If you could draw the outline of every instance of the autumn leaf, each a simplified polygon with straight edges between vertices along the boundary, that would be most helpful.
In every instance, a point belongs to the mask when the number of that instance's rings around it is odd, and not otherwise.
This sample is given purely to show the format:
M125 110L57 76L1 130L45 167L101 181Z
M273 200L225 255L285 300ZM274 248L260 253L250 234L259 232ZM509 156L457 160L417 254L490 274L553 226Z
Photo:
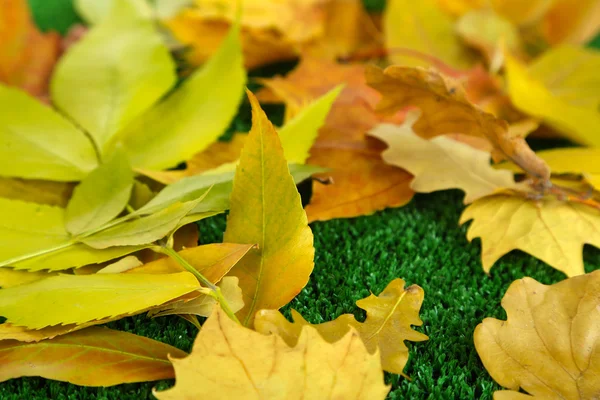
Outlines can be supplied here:
M289 171L277 133L263 111L252 93L248 92L252 108L253 124L238 164L231 194L231 205L224 237L224 242L237 243L255 243L259 248L252 250L230 271L229 275L239 277L245 305L237 315L244 325L252 326L255 312L263 308L271 308L276 309L286 304L295 297L306 284L313 267L314 250L312 233L308 225L299 194Z
M480 110L469 101L461 85L457 82L432 70L397 66L388 67L384 71L372 65L366 69L367 82L384 96L376 108L382 113L392 113L410 106L421 108L422 116L413 126L414 132L425 138L454 133L485 137L493 144L495 149L534 177L547 181L551 173L547 165L535 155L522 137L514 137L509 134L509 128L507 122Z
M510 56L506 56L506 75L508 83L508 93L515 106L525 113L542 119L572 140L590 146L600 146L600 113L598 109L600 102L600 94L593 88L597 87L597 71L600 67L600 53L596 50L564 46L549 51L527 67Z
M321 177L331 179L334 183L329 185L315 184L311 201L306 210L309 221L345 218L369 214L387 207L398 207L407 203L412 197L413 193L408 186L411 176L403 170L386 165L379 154L386 148L382 143L366 136L366 132L376 125L387 120L376 116L372 107L378 99L377 93L365 84L364 69L361 65L343 65L311 58L304 58L298 67L284 78L278 77L263 81L272 92L262 92L260 97L273 101L279 99L284 100L288 109L293 108L298 113L308 101L322 95L341 83L346 85L344 89L335 102L310 152L308 163L329 168Z
M408 350L403 340L418 341L428 340L427 336L411 329L411 325L422 325L418 313L423 300L424 294L420 287L413 285L405 289L405 282L400 279L392 280L379 296L372 295L356 302L357 306L367 312L367 317L364 323L358 322L352 314L344 314L335 320L315 325L309 323L296 311L292 310L293 323L288 322L280 312L273 310L262 310L257 313L254 329L265 334L273 333L282 337L288 345L295 346L305 326L312 326L328 343L333 343L344 337L353 327L359 335L370 353L380 353L382 367L385 371L404 375L403 370L408 360Z
M546 162L554 173L561 174L567 174L571 173L582 174L589 183L597 189L600 189L600 148L560 148L537 152L536 155Z
M207 321L197 337L190 355L183 359L172 359L176 377L175 387L163 392L153 392L159 400L203 397L208 393L215 399L245 398L250 399L299 399L303 398L336 399L354 398L359 399L384 399L390 389L384 383L378 354L368 354L356 331L349 332L333 345L324 341L312 327L305 327L296 346L290 347L277 335L266 336L243 327L231 320L219 308Z
M598 312L600 295L600 272L596 271L589 274L564 280L553 285L544 285L528 277L513 282L502 299L502 306L507 312L507 321L487 317L475 330L474 339L476 349L485 367L496 382L512 391L496 391L493 398L510 399L530 398L551 399L592 399L599 393L600 387L599 341L600 321ZM520 388L532 396L527 396L518 392Z
M48 91L48 81L60 52L60 37L57 32L41 33L33 23L27 0L4 0L0 5L0 82L12 86L18 87L39 98L45 99Z
M42 180L0 177L0 197L9 199L20 200L27 202L31 202L53 206L66 207L72 193L74 186L71 182L58 182Z
M136 314L198 289L199 284L195 277L187 271L173 274L110 274L78 275L60 275L26 284L0 290L0 312L9 324L35 329L56 325L79 324L110 317Z
M124 383L141 382L173 378L175 372L167 356L182 357L187 354L176 348L160 342L143 337L102 327L93 327L56 338L35 343L26 343L13 340L0 340L0 381L26 376L36 376L88 386L109 386Z
M47 278L56 275L56 273L49 272L43 271L25 271L15 270L11 268L0 268L0 288L7 288L24 284Z
M100 2L92 0L74 0L75 7L79 15L89 24L97 24L110 17L110 13L116 1L122 1L120 0L104 0ZM146 0L126 0L128 4L138 16L149 19L152 17L152 10L148 1Z
M494 263L503 255L513 250L519 249L541 260L570 277L584 273L582 254L584 243L600 248L600 233L596 228L600 222L600 211L587 205L564 201L550 197L534 200L524 197L505 194L498 194L479 199L466 208L461 217L460 224L473 220L467 232L468 240L480 237L482 245L482 264L485 271L489 272Z
M388 149L382 153L382 157L387 163L404 169L411 173L414 177L410 185L411 189L417 192L428 193L440 190L459 188L465 192L464 203L468 204L479 198L489 195L500 189L516 188L512 172L494 169L490 164L490 157L489 152L480 150L445 136L438 136L428 140L422 138L415 134L411 126L420 118L419 112L410 112L402 126L387 124L378 125L368 133L388 144Z

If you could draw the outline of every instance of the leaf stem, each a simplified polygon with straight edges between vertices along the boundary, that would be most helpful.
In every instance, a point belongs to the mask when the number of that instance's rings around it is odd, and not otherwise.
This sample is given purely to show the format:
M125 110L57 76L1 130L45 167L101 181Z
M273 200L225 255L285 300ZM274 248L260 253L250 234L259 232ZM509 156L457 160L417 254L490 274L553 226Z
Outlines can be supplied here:
M65 242L50 248L43 249L35 252L26 254L21 256L14 257L0 262L0 267L4 267L33 258L41 256L61 250L70 246L78 242L75 240L71 240L66 242Z
M191 273L205 286L210 289L209 295L214 298L218 302L225 313L234 321L240 324L240 322L237 318L222 294L221 289L210 281L205 277L172 248L164 245L159 246L154 246L151 248L155 251L160 252L170 257L180 264L185 269Z

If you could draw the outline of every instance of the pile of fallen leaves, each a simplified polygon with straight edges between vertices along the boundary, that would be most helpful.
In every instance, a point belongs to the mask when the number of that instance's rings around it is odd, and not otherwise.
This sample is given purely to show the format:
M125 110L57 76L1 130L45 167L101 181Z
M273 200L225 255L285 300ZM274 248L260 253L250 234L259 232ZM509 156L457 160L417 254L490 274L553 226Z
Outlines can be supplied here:
M585 243L600 247L600 53L582 45L600 30L599 0L504 1L500 0L389 0L383 15L367 14L359 0L169 0L76 1L76 6L89 27L77 27L65 38L36 30L24 0L0 2L0 317L0 380L33 375L93 387L177 377L174 388L154 394L160 399L200 398L205 392L216 398L386 398L383 371L402 375L409 356L405 341L425 341L428 337L416 331L424 291L395 278L381 294L357 301L368 317L360 323L350 313L320 324L311 324L293 310L291 323L278 310L303 290L315 265L311 221L353 217L407 204L415 193L459 188L465 192L462 223L472 220L467 238L482 238L482 267L487 273L498 259L515 248L531 254L570 278L548 287L526 277L511 284L503 300L508 320L485 319L475 330L474 343L485 367L496 381L513 392L497 392L496 398L525 398L518 388L540 398L593 399L600 391L600 272L585 275L581 253ZM142 312L153 318L175 314L201 329L190 355L158 341L97 326ZM286 76L255 80L262 88L255 94L245 91L252 108L252 131L235 133L230 141L220 141L238 110L247 80L246 69L299 58L298 66ZM197 221L229 211L223 242L198 246ZM535 153L525 142L526 135L561 136L583 146ZM275 128L258 103L285 103L285 125ZM312 178L312 198L304 209L295 184Z

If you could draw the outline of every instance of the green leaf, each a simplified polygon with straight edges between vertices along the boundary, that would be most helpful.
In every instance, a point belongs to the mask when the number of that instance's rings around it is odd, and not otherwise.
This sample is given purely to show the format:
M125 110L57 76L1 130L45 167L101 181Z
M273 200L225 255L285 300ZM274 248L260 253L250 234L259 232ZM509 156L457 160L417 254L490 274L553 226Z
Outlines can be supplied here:
M190 213L196 206L201 199L196 200L183 203L178 202L173 204L168 207L150 215L124 222L81 239L84 244L97 249L102 249L114 246L127 246L148 244L163 238L176 229L181 219Z
M310 155L310 150L318 134L319 129L323 126L325 120L328 115L333 103L343 89L343 85L339 85L306 107L297 115L279 130L279 135L284 152L285 157L288 163L304 164Z
M75 189L72 197L66 209L66 228L69 233L75 235L98 228L115 218L124 210L129 200L134 181L134 175L126 155L123 151L116 151L107 163L101 165L87 176Z
M175 92L162 102L139 117L118 135L128 152L135 168L160 170L176 166L204 149L224 133L236 113L241 100L246 78L242 57L238 26L234 25L218 51L201 69L197 71Z
M52 109L43 105L20 90L6 87L0 84L0 175L35 179L33 178L61 181L74 181L82 179L91 170L97 165L97 159L92 144L85 135Z
M109 317L124 315L133 315L198 289L200 284L189 271L173 274L103 274L81 275L61 275L10 288L0 290L0 314L6 318L8 323L33 329L37 329L60 324L79 324Z
M98 24L108 16L113 6L114 0L75 0L75 7L77 11L83 19L90 24ZM135 9L140 16L150 18L152 15L152 11L146 0L128 0L129 2Z
M167 49L156 30L152 21L140 16L131 2L127 0L119 0L114 3L114 7L109 17L96 26L79 42L70 49L58 64L51 85L52 96L56 105L71 117L91 135L102 156L107 152L106 143L124 127L158 101L174 84L176 79L173 62Z

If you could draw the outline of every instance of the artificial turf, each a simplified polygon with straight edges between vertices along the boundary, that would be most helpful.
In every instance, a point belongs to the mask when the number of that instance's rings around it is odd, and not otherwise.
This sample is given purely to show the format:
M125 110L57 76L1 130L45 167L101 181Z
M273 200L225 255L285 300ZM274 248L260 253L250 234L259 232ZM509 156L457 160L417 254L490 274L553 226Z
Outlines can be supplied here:
M466 227L457 225L462 208L462 192L447 191L426 195L417 195L406 207L382 211L370 216L310 224L315 238L315 269L307 286L284 310L288 316L290 307L296 309L309 321L315 323L331 320L344 313L354 313L358 319L364 319L364 313L353 302L369 295L369 290L378 295L393 278L404 278L407 283L420 285L425 290L425 298L420 314L424 324L416 329L429 335L430 341L409 344L410 358L405 371L413 380L386 373L386 382L393 384L389 399L491 399L493 391L500 389L484 369L474 348L472 336L476 325L486 317L506 318L500 305L501 299L510 283L527 275L545 284L557 283L566 276L529 255L516 251L502 258L487 276L482 270L480 260L480 242L476 240L470 244L465 237ZM152 398L151 391L154 386L163 389L173 384L173 380L167 381L120 385L107 388L90 388L36 378L22 378L0 383L0 400L77 399L110 399L119 400ZM189 351L198 331L192 325L176 317L149 319L143 316L135 316L111 323L110 327L149 337ZM225 216L218 216L200 223L201 243L221 242L225 225ZM584 257L587 272L600 268L600 250L585 246ZM234 125L237 129L248 128L248 108L245 104ZM64 0L45 0L45 7L54 2L65 4ZM272 115L275 120L280 119L282 113L276 109ZM30 0L33 4L42 5L41 1Z

